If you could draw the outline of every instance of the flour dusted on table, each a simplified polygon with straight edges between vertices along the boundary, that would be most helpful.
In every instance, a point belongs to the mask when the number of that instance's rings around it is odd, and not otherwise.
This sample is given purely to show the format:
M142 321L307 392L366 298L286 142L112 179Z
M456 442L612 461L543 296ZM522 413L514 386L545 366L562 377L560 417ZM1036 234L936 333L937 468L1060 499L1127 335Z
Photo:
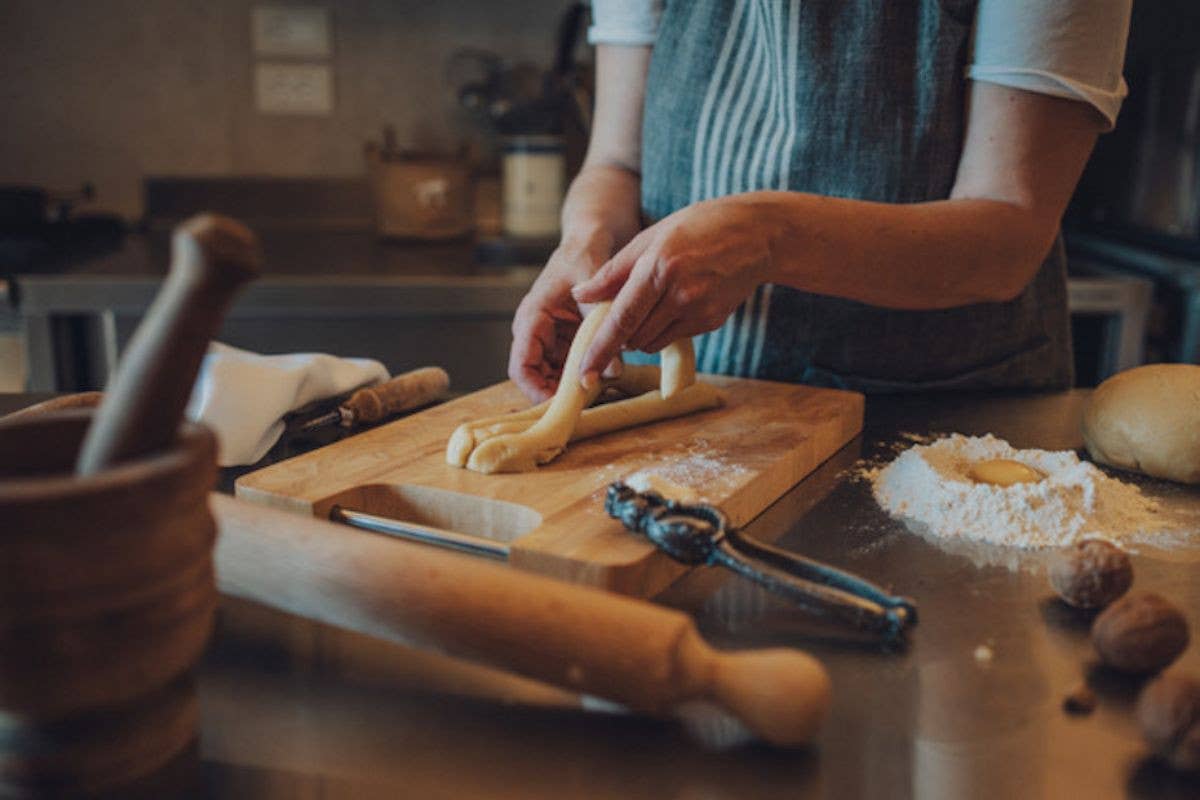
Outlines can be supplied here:
M888 466L870 472L876 501L892 515L917 523L933 536L1026 548L1068 545L1085 538L1096 537L1115 541L1145 541L1170 527L1158 501L1144 495L1139 488L1108 476L1091 463L1081 461L1073 451L1018 450L996 436L969 437L956 434L927 444L916 445L903 452ZM968 476L973 465L992 459L1008 459L1022 463L1046 475L1041 481L1003 486L977 482Z

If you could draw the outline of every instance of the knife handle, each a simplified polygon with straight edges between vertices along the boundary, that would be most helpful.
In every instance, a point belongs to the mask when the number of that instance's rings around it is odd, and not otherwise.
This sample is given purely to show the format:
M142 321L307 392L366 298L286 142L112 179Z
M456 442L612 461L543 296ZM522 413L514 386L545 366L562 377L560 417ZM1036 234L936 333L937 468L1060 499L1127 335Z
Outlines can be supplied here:
M442 395L449 388L449 378L445 370L438 367L424 367L396 376L383 383L356 391L340 406L349 413L354 424L374 423L394 414L426 404Z
M696 699L722 706L762 739L780 746L798 746L811 740L829 709L830 681L823 667L811 657L793 648L719 653L703 641L688 615L643 601L546 578L474 558L374 535L299 514L292 514L213 494L210 502L220 530L216 552L218 585L222 593L258 602L295 615L399 643L432 649L617 702L640 712L663 716Z

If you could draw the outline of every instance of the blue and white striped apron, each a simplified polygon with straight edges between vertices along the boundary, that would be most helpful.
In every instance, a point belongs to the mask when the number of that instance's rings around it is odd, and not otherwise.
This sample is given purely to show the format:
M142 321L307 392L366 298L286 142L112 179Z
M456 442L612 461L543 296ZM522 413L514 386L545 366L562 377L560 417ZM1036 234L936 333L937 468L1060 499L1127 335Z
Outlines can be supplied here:
M883 202L906 203L946 198L952 187L962 143L968 48L976 2L969 0L667 0L649 74L643 131L642 198L644 214L653 221L703 199L759 189L791 190ZM1003 387L1060 388L1071 385L1072 373L1063 252L1057 242L1029 287L1016 300L925 312L894 311L769 284L760 286L719 330L696 338L698 366L703 371L879 392Z

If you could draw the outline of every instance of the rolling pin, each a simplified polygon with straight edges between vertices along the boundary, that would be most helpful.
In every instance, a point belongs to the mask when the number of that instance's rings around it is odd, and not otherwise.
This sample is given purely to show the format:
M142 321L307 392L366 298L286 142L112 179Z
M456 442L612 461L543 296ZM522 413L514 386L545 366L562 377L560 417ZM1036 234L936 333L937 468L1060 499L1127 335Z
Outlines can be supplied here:
M733 716L754 735L777 746L798 746L810 742L826 715L830 700L830 679L821 664L801 651L784 648L720 653L704 643L688 615L642 601L526 573L469 557L369 534L313 518L274 510L214 494L210 503L219 528L216 560L219 590L228 595L250 600L302 617L398 643L437 650L610 701L653 716L691 715L698 701Z
M190 218L175 229L172 242L172 257L169 275L135 332L115 374L102 399L82 445L76 465L76 474L90 475L116 462L164 449L175 439L200 363L238 288L258 273L260 256L254 233L232 219L208 214Z
M380 384L359 389L333 411L308 421L298 428L304 432L335 423L348 427L357 424L377 422L387 417L431 402L445 393L449 386L449 377L443 369L436 367L424 367L398 375Z

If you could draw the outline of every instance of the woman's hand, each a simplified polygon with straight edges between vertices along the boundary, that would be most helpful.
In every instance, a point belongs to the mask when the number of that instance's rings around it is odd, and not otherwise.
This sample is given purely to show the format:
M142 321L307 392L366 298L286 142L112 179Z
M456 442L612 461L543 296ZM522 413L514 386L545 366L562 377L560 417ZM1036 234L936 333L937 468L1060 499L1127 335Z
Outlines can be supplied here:
M640 182L636 174L618 166L587 166L574 181L564 207L564 237L519 307L512 323L513 341L510 351L508 374L527 397L537 403L555 392L573 337L586 310L571 294L572 287L587 281L616 250L633 236L638 227Z
M640 227L640 156L642 109L651 53L650 45L632 46L600 44L596 53L596 99L592 132L583 168L572 183L563 204L563 239L514 316L508 375L528 397L536 402L548 397L556 388L569 347L585 310L570 293L573 286L587 281L606 260L633 238Z
M753 193L723 197L694 204L669 216L641 232L586 282L575 287L573 297L579 304L613 300L613 305L581 365L582 382L587 386L599 379L600 370L625 348L655 353L674 341L716 329L771 274L771 243L776 217L771 202Z
M571 295L571 289L576 283L586 280L604 261L610 251L601 240L595 239L589 244L562 243L555 251L517 310L512 323L513 340L507 374L532 401L539 402L549 397L555 390L571 343L582 319L583 311Z

